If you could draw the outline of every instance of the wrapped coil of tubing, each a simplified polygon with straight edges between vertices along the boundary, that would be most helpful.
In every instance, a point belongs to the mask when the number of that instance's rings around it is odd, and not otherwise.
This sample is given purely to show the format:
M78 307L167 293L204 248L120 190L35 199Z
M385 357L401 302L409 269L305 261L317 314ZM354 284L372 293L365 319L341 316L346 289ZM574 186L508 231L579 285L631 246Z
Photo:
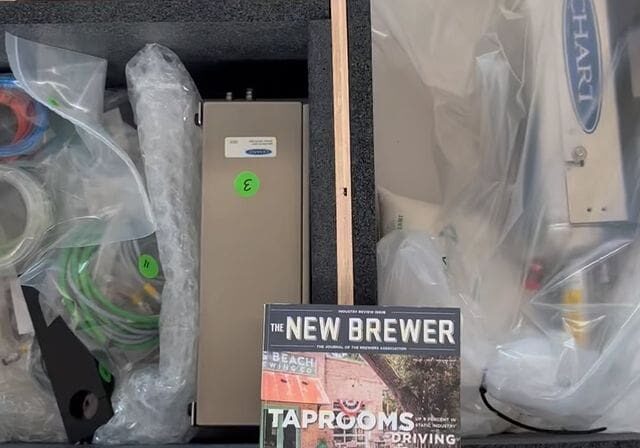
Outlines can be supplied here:
M0 228L0 272L6 269L14 268L37 250L52 222L52 205L48 196L42 185L26 171L18 168L0 164L0 184L5 184L17 191L25 208L25 222L23 231L18 237L10 238L2 234L4 229Z
M0 142L0 161L5 158L10 160L31 155L40 148L49 125L48 112L46 107L29 96L18 84L13 76L0 76L0 109L4 109L7 116L3 121L12 124L8 137L3 138Z
M100 288L92 270L92 263L100 246L65 248L60 254L57 284L64 305L74 327L91 338L99 347L107 349L114 348L127 352L145 352L154 350L159 344L159 314L150 314L134 311L119 305ZM121 242L126 264L130 262L133 270L139 255L136 241ZM139 294L156 301L160 300L160 294L150 282L144 282ZM140 297L130 297L130 301L134 303Z

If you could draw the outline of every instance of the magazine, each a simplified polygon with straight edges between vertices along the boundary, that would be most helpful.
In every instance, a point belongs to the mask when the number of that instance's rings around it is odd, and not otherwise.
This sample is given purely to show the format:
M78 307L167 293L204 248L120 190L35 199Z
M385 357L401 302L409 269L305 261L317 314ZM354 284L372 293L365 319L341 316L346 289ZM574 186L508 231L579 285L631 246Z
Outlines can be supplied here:
M323 305L266 305L265 310L261 389L262 408L260 448L360 448L409 447L459 447L460 357L460 314L458 309L448 308L383 307Z

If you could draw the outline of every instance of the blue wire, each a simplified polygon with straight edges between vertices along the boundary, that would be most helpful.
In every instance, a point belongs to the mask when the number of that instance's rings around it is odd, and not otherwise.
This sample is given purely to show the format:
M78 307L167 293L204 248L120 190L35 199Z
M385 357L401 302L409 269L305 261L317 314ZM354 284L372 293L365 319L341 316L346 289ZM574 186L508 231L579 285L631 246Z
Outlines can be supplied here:
M28 134L18 142L5 145L0 145L0 158L10 158L28 155L34 152L39 148L49 124L48 116L48 112L45 106L32 99L34 105L35 115L32 119L32 128ZM18 85L17 80L12 76L8 75L6 76L0 76L0 90L8 90L13 89L18 90L25 95L28 95Z

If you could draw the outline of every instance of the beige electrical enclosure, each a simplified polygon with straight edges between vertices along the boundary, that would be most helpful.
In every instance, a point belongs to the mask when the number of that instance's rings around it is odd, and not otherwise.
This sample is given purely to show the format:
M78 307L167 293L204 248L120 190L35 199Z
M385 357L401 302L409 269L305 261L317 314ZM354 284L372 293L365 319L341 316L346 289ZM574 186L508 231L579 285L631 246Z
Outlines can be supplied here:
M201 117L203 134L200 331L198 354L197 396L193 414L193 424L200 426L259 425L260 403L261 337L263 306L267 303L301 303L307 298L306 212L306 110L300 102L221 101L203 103Z

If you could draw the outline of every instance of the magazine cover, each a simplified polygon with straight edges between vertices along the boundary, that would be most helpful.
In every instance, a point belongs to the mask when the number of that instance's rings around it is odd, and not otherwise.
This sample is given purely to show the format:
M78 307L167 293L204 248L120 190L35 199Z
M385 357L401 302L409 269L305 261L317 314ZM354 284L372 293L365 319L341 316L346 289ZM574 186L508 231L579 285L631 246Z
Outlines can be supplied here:
M458 309L399 307L355 307L331 305L267 305L265 309L264 337L261 386L262 410L260 448L359 448L408 447L459 447L460 333L460 314Z

